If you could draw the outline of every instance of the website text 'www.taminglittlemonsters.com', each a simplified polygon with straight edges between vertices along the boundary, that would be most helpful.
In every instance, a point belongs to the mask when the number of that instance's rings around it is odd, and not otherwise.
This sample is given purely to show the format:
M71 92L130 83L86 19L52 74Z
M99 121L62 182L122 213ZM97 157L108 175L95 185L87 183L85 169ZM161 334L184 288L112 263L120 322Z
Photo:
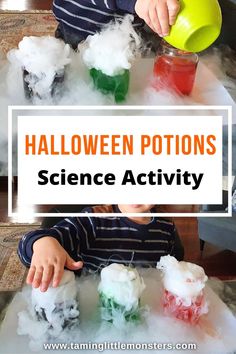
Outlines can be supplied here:
M175 351L182 350L193 350L193 351L197 349L197 343L159 343L155 342L145 343L134 343L112 342L88 342L84 343L43 343L44 350L81 350L79 351L86 350L84 351L91 350L100 352L104 352L108 350L135 350L139 351L164 350L168 351L173 350L177 350Z

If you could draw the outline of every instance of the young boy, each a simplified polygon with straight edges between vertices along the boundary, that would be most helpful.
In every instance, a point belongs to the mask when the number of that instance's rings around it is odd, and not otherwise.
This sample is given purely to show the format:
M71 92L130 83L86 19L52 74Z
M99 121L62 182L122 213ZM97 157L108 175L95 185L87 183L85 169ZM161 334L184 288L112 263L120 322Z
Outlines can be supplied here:
M141 27L144 20L151 29L162 37L168 35L169 31L169 26L174 24L177 15L180 8L178 0L54 0L53 5L53 11L56 18L60 23L56 32L56 37L63 38L65 42L71 44L74 49L77 47L78 43L85 39L89 35L93 35L95 32L100 31L103 26L116 18L121 18L128 13L134 14L134 26Z
M54 288L57 287L63 275L64 267L71 270L76 271L83 267L91 271L98 271L103 267L111 263L131 264L135 266L155 267L161 256L169 254L174 256L179 260L183 260L183 248L173 222L161 218L151 217L88 217L71 217L63 220L54 226L48 229L42 229L30 232L23 237L19 243L18 252L20 259L26 266L30 267L27 279L27 283L36 288L40 287L40 291L46 291L51 281ZM84 213L91 212L122 213L138 213L151 212L155 211L154 205L144 205L108 205L85 208Z

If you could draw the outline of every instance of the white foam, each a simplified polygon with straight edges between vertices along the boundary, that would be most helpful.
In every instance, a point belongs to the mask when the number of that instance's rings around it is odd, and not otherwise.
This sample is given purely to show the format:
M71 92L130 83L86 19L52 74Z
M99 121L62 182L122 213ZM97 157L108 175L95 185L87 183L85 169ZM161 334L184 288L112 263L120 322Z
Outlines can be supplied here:
M51 87L56 74L62 74L66 65L70 64L70 46L53 37L49 36L37 37L31 36L29 37L24 37L22 41L18 44L18 49L14 49L9 52L7 56L13 67L17 67L22 70L24 69L30 74L25 78L34 93L40 97L46 97L51 91Z
M142 293L145 288L144 280L139 275L136 269L127 267L121 264L114 263L102 269L101 274L101 281L98 288L99 292L105 294L108 298L112 298L118 304L124 306L126 311L133 309L138 307L139 300Z
M73 272L65 270L61 282L57 288L52 287L52 283L46 292L41 292L40 288L32 288L32 305L38 309L43 308L45 311L46 316L49 322L52 322L53 311L58 304L63 303L76 299L76 295L77 291L75 280L75 276Z
M183 261L179 262L172 256L168 255L169 256L163 256L157 264L157 268L163 270L163 278L164 288L174 294L181 298L184 302L186 306L190 306L192 301L198 297L202 292L205 286L205 284L208 278L205 273L203 268L195 264Z
M227 354L236 350L235 336L236 326L236 319L227 307L211 289L207 285L206 290L206 295L210 304L207 316L208 321L214 326L219 335L218 337L211 337L199 326L192 326L179 320L164 316L161 307L161 283L160 272L155 269L138 269L139 273L144 279L146 287L141 297L141 306L148 305L150 308L150 312L147 316L144 322L136 326L129 323L125 327L120 330L111 324L106 322L102 322L98 310L98 306L99 302L97 289L100 276L89 275L81 277L77 279L77 289L80 307L80 322L78 328L73 328L67 331L62 331L57 339L53 338L49 339L45 334L39 338L31 338L31 350L29 346L30 339L27 333L31 332L35 333L35 337L41 333L44 333L44 322L30 322L27 317L24 323L18 324L17 313L29 310L27 301L30 297L31 287L26 286L21 293L17 293L8 309L0 330L0 354L12 354L16 352L17 347L17 354L28 354L32 353L32 349L40 351L38 353L46 354L41 343L56 343L60 342L67 343L94 343L115 342L119 341L129 343L196 343L198 348L192 352L199 354ZM187 350L173 350L171 353L185 354L191 351ZM116 353L137 353L137 351L123 350L117 350ZM21 332L22 336L17 334L17 327L20 325ZM107 354L114 354L114 350L106 350ZM88 350L88 354L96 351L94 350ZM166 350L161 350L157 352L166 353ZM54 351L60 353L63 351Z
M31 301L28 305L28 310L19 313L19 319L18 334L23 335L29 335L30 341L30 347L33 349L37 349L43 341L46 341L51 338L58 338L62 333L65 327L69 325L69 328L78 324L78 318L79 314L77 298L77 287L74 273L70 271L65 270L61 282L57 288L53 288L51 283L46 292L41 292L39 288L32 288L31 297Z
M105 75L113 76L121 73L126 69L131 69L131 64L138 52L138 49L141 44L141 39L135 31L132 25L133 16L127 14L122 21L111 23L99 33L88 37L84 44L78 48L83 52L83 59L88 68L94 68L102 71Z

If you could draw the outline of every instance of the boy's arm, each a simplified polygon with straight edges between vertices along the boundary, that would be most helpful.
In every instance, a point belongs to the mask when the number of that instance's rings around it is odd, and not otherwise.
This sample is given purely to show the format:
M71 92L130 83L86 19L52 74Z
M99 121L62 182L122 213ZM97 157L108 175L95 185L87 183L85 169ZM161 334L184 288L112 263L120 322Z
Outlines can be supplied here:
M57 240L60 244L70 256L74 258L78 258L77 254L77 250L80 242L80 238L81 230L79 230L78 223L76 222L76 218L67 218L62 221L53 227L49 229L41 229L30 232L23 236L19 243L18 248L18 254L23 264L28 267L30 266L33 254L33 248L34 242L44 237L51 237Z
M101 9L105 9L113 11L118 10L120 10L119 9L129 13L134 14L135 12L135 4L137 0L86 0L90 3L100 8ZM74 1L80 2L80 0L76 0Z
M144 20L149 27L161 37L169 35L170 26L174 24L178 13L180 9L180 4L178 0L90 0L93 5L96 5L102 8L115 11L116 9L122 10L128 13L134 14L136 13L140 18Z
M65 219L50 229L36 230L25 235L19 243L18 252L20 258L25 265L30 267L27 278L27 283L36 288L40 287L41 291L46 291L51 281L53 286L56 287L60 282L63 273L64 267L74 271L82 268L83 265L79 254L80 246L80 239L87 236L87 233L93 230L93 225L87 217L82 218L69 218Z

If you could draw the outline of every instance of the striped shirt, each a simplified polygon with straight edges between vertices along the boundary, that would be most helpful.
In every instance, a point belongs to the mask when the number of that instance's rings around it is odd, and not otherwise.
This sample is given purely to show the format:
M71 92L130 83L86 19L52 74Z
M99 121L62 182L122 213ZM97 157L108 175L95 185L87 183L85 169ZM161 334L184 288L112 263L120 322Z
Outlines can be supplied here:
M46 236L50 236L56 239L74 260L82 260L84 264L84 268L91 271L98 271L103 267L115 262L130 265L148 267L155 267L161 256L169 254L174 256L179 260L183 258L183 248L173 222L160 218L153 217L148 224L138 224L126 217L88 217L71 217L63 220L51 228L38 230L27 233L20 241L18 249L18 253L21 260L26 266L30 266L33 252L32 247L34 242L39 239ZM117 205L107 205L89 208L85 208L82 212L120 212Z
M85 38L89 35L93 35L95 32L100 31L103 26L116 18L121 18L128 13L134 14L135 13L134 8L136 0L54 0L53 5L53 11L56 18L63 26ZM143 21L136 15L135 15L134 26L139 26L143 24Z

